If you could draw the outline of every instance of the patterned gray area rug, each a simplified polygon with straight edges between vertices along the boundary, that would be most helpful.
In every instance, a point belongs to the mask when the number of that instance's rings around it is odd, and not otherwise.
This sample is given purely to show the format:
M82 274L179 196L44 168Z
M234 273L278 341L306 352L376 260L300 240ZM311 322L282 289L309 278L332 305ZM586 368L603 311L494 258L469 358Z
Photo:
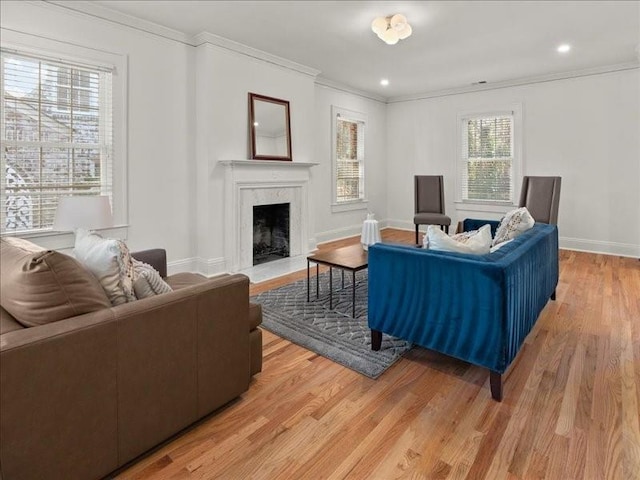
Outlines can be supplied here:
M381 350L376 352L371 350L370 331L367 324L367 270L359 271L356 276L356 316L352 319L352 273L346 273L344 288L340 271L333 269L333 309L329 309L329 272L320 273L320 296L316 299L316 276L311 276L311 301L307 303L307 283L306 279L255 296L250 300L263 306L263 327L273 333L373 379L378 377L407 351L411 348L411 343L384 335Z

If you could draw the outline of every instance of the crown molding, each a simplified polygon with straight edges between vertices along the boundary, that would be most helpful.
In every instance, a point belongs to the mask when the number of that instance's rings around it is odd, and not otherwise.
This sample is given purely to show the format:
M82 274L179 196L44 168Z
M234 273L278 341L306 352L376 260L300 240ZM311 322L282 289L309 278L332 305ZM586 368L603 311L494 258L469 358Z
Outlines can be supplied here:
M65 9L69 14L85 15L137 30L152 35L195 47L207 44L260 60L313 77L317 85L360 96L364 98L389 104L486 91L548 82L632 70L640 68L640 43L636 49L638 59L631 62L538 76L525 77L480 85L472 85L397 96L386 97L351 87L342 83L318 76L321 71L286 59L207 32L191 35L145 20L110 9L87 0L68 1L54 0L28 0L24 3L52 9Z
M321 71L295 62L240 43L208 32L202 32L192 37L191 45L198 47L204 45L210 45L225 49L236 53L254 58L310 76L316 77Z
M122 13L86 0L77 1L41 0L28 2L43 7L61 9L73 14L86 15L153 35L178 42L186 45L196 47L207 44L219 47L240 54L254 58L310 76L315 78L321 71L237 42L207 32L203 32L196 35L190 35L137 17Z
M116 24L132 28L143 32L188 45L192 45L192 41L191 36L179 31L145 20L113 10L86 0L78 1L39 0L30 3L40 6L52 8L61 8L66 10L71 13L86 15L97 18Z
M327 88L355 95L371 100L386 104L387 102L387 98L383 96L375 94L362 90L357 89L336 81L326 78L327 77L318 76L315 81L316 85Z
M387 98L387 103L389 104L434 98L485 91L542 83L575 78L612 73L631 70L640 68L640 61L633 61L625 63L591 68L538 76L527 77L480 85L473 85L448 89L430 91L418 94L412 94Z

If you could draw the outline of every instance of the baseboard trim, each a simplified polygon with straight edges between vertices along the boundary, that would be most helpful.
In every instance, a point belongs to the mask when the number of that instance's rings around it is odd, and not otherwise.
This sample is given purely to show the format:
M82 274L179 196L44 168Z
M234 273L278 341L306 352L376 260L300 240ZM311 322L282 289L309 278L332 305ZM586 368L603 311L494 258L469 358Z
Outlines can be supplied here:
M316 233L315 237L316 245L348 238L361 235L362 229L362 223L349 226L323 232ZM380 229L387 228L387 222L383 220L378 222Z
M198 267L198 259L194 257L173 261L167 262L167 271L169 275L184 272L196 272L200 273Z
M193 257L189 258L168 262L167 266L169 275L184 272L192 272L201 274L208 277L214 276L226 273L225 265L225 261L223 257L209 259L205 259L200 257Z
M561 249L570 250L597 254L601 254L636 258L640 258L640 245L603 241L565 237L560 237L559 242Z

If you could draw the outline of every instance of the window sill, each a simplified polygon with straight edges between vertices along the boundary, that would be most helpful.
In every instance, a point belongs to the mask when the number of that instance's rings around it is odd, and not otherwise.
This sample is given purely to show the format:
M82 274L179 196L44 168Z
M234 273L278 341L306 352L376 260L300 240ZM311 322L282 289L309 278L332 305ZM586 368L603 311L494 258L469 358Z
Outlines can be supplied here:
M2 233L2 237L15 237L29 240L38 245L44 248L54 250L62 250L74 248L75 236L74 232L61 232L46 230L47 231L30 232ZM106 238L115 238L123 240L127 240L128 229L128 225L118 225L113 227L101 229L94 229Z
M503 214L518 207L511 202L477 202L455 201L456 210L461 211L481 212L498 213Z
M364 200L358 200L354 201L339 203L335 203L331 204L331 209L333 213L349 211L364 210L368 210L368 201Z

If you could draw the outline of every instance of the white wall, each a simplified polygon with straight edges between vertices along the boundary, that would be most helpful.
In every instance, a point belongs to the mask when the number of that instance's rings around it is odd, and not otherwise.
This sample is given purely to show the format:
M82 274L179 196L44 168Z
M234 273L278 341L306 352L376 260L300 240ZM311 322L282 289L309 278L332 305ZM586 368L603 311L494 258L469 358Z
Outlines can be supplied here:
M387 107L385 103L323 85L315 85L315 127L314 131L315 149L314 161L320 163L312 171L312 207L314 211L316 238L318 242L359 234L368 211L374 213L377 219L383 221L387 216L387 187L386 176L389 163L386 148L386 113ZM365 134L365 194L368 204L363 210L344 211L332 211L332 124L331 109L332 105L338 107L364 114L367 119Z
M640 72L631 70L487 91L388 104L388 215L391 224L411 229L413 210L413 174L444 174L446 210L454 223L466 216L456 210L455 191L456 119L458 114L468 111L496 109L496 105L521 103L523 111L523 175L559 175L563 177L558 224L562 247L633 256L640 256ZM496 214L477 212L475 218L496 218Z
M193 185L195 181L194 147L193 48L180 43L76 13L69 13L63 8L41 4L2 2L1 21L2 28L75 45L127 56L128 64L128 244L132 250L156 247L166 247L169 259L174 261L189 258L194 254L192 235L194 217L189 215L195 200Z
M288 100L290 108L293 161L313 162L314 126L313 122L314 100L314 76L302 73L206 43L197 48L196 86L197 150L197 206L198 214L197 255L199 259L199 270L209 274L223 273L228 267L224 264L224 167L217 162L221 160L245 160L250 158L249 144L248 93L253 93Z

